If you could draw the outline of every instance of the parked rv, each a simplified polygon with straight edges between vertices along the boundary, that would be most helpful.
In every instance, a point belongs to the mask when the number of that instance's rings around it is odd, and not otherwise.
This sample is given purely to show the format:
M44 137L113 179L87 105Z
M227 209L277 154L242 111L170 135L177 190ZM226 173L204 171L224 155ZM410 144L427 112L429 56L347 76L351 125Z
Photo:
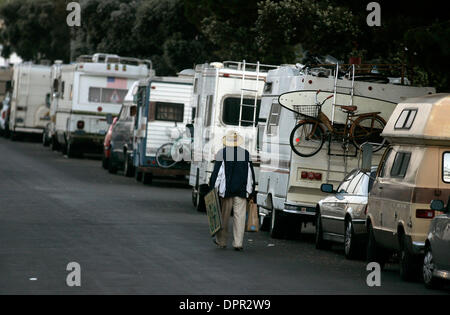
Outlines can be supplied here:
M344 179L336 189L330 184L322 184L321 191L331 195L318 202L318 213L316 221L316 248L321 249L328 247L329 242L334 242L343 243L345 256L350 259L357 257L366 249L366 230L365 226L366 218L366 210L369 194L375 178L377 167L375 166L368 172L361 169L352 170Z
M393 252L398 252L400 260L400 274L402 279L410 279L419 274L431 221L440 212L430 209L430 202L434 199L448 200L450 196L450 179L447 161L450 157L450 131L447 127L450 114L450 94L436 94L423 97L405 100L398 105L389 120L382 134L391 144L384 154L380 162L373 188L369 197L366 223L369 236L367 255L368 261L377 262L382 266Z
M52 117L51 134L56 147L60 147L65 154L70 157L74 155L89 152L101 153L102 151L104 137L108 129L106 118L108 114L115 116L119 114L124 99L129 89L135 81L148 77L151 72L151 62L137 59L108 54L96 54L92 56L80 56L75 63L68 65L55 65L53 86Z
M135 176L138 181L142 181L146 184L150 184L155 176L186 177L189 173L189 162L185 160L175 164L171 163L170 167L161 167L156 160L158 151L163 145L175 143L186 136L186 125L192 123L192 112L191 97L193 86L193 75L184 75L185 71L177 77L152 77L145 80L141 80L136 96L137 111L134 128L133 158L135 169Z
M50 91L50 75L51 67L43 65L37 65L30 63L24 63L14 65L13 84L13 90L11 104L9 124L9 128L12 140L17 139L20 135L25 133L42 134L44 128L48 122L49 117L48 113L49 109L46 104L46 96Z
M443 280L450 280L450 208L450 198L445 206L442 200L433 200L431 203L430 208L435 211L445 212L444 213L435 217L431 223L427 239L425 243L425 252L423 266L423 277L425 285L430 288L435 288L440 286L443 284ZM450 173L450 155L447 155L444 159L444 169L447 168L447 173Z
M344 132L348 115L351 119L349 131L354 124L361 125L362 118L370 117L367 121L376 123L378 127L378 136L398 103L408 97L419 96L435 92L434 88L425 88L379 83L379 77L375 82L371 82L369 77L358 76L355 68L343 68L337 64L335 71L329 69L324 73L295 66L285 66L269 72L259 115L259 142L261 146L261 169L257 199L260 211L261 224L270 229L271 237L278 238L297 236L301 231L302 223L315 223L317 216L317 202L327 196L320 190L321 184L328 183L337 186L351 170L360 167L360 145L364 140L355 141ZM311 157L301 156L295 152L304 152L315 140L303 142L301 136L293 131L299 122L312 121L313 127L320 117L321 119L317 125L322 131L323 138L318 139L322 145L318 151L315 146ZM298 112L297 106L311 107L312 113ZM376 165L381 157L382 149L373 155L373 161Z
M228 62L197 65L195 71L195 79L193 97L192 101L196 110L194 127L193 160L191 164L189 184L193 187L192 194L192 200L195 207L200 211L204 211L204 196L208 191L209 179L213 169L216 153L223 147L222 138L228 130L237 131L245 140L244 146L250 153L254 163L256 176L258 179L259 167L257 132L258 118L261 101L261 97L268 70L277 67L268 65L247 63L243 62Z
M133 133L134 121L136 114L136 105L134 102L134 97L138 89L139 81L136 81L129 90L126 96L120 112L117 121L113 122L111 132L111 136L108 148L109 152L108 162L106 166L110 173L115 173L120 170L123 170L126 177L134 177L134 169L132 157L133 157ZM107 149L106 142L105 144L105 154Z

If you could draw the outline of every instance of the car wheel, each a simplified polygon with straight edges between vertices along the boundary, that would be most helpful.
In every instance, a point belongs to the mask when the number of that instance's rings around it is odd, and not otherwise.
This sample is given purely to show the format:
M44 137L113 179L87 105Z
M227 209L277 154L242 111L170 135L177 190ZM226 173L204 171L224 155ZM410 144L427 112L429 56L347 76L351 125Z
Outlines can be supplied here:
M408 246L406 236L403 234L400 239L400 276L402 280L407 281L413 280L418 270L418 265L416 257L408 250Z
M204 197L206 194L206 190L204 187L202 190L202 186L200 186L197 193L196 194L196 208L198 212L206 212L206 206Z
M286 238L286 228L285 219L282 212L280 210L272 209L271 215L270 236L275 239L281 239Z
M102 160L102 167L106 170L108 170L109 164L109 159L105 157L105 156L103 153Z
M127 177L133 177L135 172L133 162L130 155L129 154L125 154L124 169L124 175Z
M345 257L348 259L355 259L357 255L357 245L355 237L353 225L351 220L348 220L345 225L344 243L344 247Z
M44 130L42 139L42 143L44 147L49 147L50 143L49 139L48 139L46 131Z
M423 265L423 280L426 287L430 289L437 289L441 287L442 283L441 279L434 277L433 274L435 268L432 251L430 246L425 247L425 253Z
M260 214L259 218L260 228L261 231L270 231L271 221L269 217L267 216L261 216Z
M111 174L116 174L118 170L114 163L114 161L111 155L108 162L108 172Z
M137 182L141 182L143 177L143 173L137 170L135 172L135 179Z
M142 180L143 184L147 185L151 185L153 180L153 174L149 173L144 173L142 176Z
M367 251L367 255L366 259L368 263L373 262L377 262L380 266L381 269L383 269L385 265L386 259L387 254L380 248L376 242L372 225L369 222L368 229L368 238Z
M316 221L315 240L315 245L316 249L327 249L330 247L330 243L323 238L323 229L321 215L319 211L316 216Z

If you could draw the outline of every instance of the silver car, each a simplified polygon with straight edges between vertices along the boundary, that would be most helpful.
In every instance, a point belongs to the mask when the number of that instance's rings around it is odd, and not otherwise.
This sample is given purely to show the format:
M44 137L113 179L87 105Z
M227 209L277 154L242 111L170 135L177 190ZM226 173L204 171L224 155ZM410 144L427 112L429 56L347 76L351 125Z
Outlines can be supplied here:
M446 207L441 200L435 200L431 202L431 209L437 211L442 211L444 213L433 218L425 245L425 252L423 268L423 276L425 285L430 288L438 287L443 283L443 279L450 280L450 198Z
M377 167L372 167L370 172L364 172L359 169L356 169L349 173L336 190L329 184L322 184L321 191L332 194L318 202L316 220L316 248L320 249L327 248L330 242L335 242L344 243L345 256L350 259L355 258L362 253L367 237L367 232L365 227L366 213L369 193L372 187L376 174Z

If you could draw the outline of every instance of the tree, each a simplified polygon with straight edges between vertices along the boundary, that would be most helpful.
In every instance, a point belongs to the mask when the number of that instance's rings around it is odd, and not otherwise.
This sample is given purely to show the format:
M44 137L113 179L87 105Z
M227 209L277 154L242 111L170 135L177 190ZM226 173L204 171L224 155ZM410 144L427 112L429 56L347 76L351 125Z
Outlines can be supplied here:
M69 29L65 22L66 16L66 5L64 0L37 0L33 1L29 0L10 0L12 1L3 2L0 8L0 17L3 21L4 26L0 29L0 38L4 47L2 55L7 57L13 50L24 59L37 62L44 59L54 60L57 59L69 60L69 52L70 38Z

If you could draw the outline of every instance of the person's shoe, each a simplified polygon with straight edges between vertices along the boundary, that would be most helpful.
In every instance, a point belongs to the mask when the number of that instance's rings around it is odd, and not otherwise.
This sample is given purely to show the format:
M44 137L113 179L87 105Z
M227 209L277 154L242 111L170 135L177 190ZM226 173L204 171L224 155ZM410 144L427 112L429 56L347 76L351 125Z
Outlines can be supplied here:
M237 251L243 251L243 247L234 247L234 250Z
M213 243L219 248L223 249L227 247L226 246L220 245L215 238L214 240L213 238Z

